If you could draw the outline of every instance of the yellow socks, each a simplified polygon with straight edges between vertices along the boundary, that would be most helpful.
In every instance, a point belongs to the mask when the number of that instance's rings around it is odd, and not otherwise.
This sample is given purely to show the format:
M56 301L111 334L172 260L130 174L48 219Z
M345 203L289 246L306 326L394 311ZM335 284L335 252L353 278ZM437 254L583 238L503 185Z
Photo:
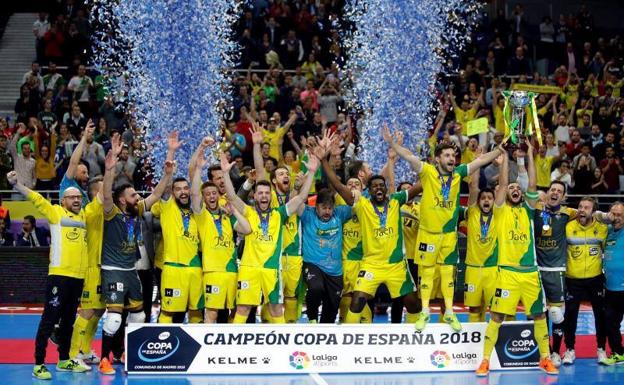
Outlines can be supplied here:
M445 306L447 312L453 312L453 298L454 294L455 272L455 265L440 265L440 284Z
M420 283L419 288L421 296L422 306L423 309L428 308L431 296L433 289L433 284L435 272L435 266L420 266L419 271L419 277Z
M72 334L70 350L69 354L70 358L74 358L80 353L80 349L82 345L82 341L89 323L89 320L84 318L80 315L78 315L75 321Z
M203 310L189 310L189 323L203 323L203 318L204 320L203 314Z
M270 323L278 324L282 324L285 323L285 319L284 315L282 315L277 317L273 316L272 317Z
M290 323L296 323L298 319L298 307L297 298L284 298L284 314L285 322Z
M248 316L244 315L240 315L239 313L235 313L232 323L237 324L242 324L246 323Z
M341 299L339 306L339 322L341 323L345 323L346 316L349 310L352 298L351 296L343 296Z
M471 312L469 312L468 317L468 321L472 323L473 322L480 322L481 320L481 313Z
M80 350L85 353L91 352L92 348L92 342L96 332L99 321L101 317L97 315L93 315L88 321L87 330L86 328L85 334L82 339Z
M345 319L344 323L357 324L359 324L361 320L362 315L362 311L361 313L354 313L349 310L345 318Z
M173 313L171 313L164 311L161 310L158 320L158 323L172 323L173 321Z
M408 324L414 324L417 320L420 314L421 313L411 313L407 312L406 315L406 321L404 321Z
M545 318L534 320L534 336L537 342L540 354L540 358L548 357L550 352L548 326Z
M496 343L498 338L499 330L502 324L498 323L491 319L487 326L485 333L484 349L483 358L489 360L492 352Z

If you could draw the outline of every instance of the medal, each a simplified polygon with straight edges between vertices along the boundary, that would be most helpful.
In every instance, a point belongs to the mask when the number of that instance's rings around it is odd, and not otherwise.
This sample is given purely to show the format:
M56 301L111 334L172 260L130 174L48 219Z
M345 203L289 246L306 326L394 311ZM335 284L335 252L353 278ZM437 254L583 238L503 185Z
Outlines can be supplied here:
M550 230L550 225L546 224L545 223L542 227L543 231L547 231L546 232Z
M383 230L384 229L386 228L387 220L387 216L389 203L385 201L383 212L380 212L376 204L372 204L375 212L379 218L380 220L380 226Z
M185 237L189 237L190 233L189 234L190 218L190 213L185 212L181 212L182 221L183 225L183 233Z
M445 181L443 176L438 170L441 187L441 194L443 198L444 201L448 201L448 200L450 193L453 178L453 174L452 173L449 175L447 180Z
M269 223L271 211L269 210L266 214L262 213L256 206L256 211L260 219L262 232L264 237L267 237L269 232Z
M211 212L210 213L211 215L216 228L220 239L221 237L222 239L222 214L219 210L219 214L220 215L216 216Z
M481 239L484 240L487 236L493 215L490 213L491 214L487 216L487 221L484 221L483 214L482 212L480 215L480 221Z

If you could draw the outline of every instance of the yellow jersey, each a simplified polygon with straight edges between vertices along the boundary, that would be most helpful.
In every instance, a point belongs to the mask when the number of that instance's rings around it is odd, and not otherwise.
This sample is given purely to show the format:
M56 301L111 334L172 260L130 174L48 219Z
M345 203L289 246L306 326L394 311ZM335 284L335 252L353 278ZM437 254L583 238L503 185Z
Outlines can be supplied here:
M51 241L49 254L50 258L49 271L48 275L56 275L84 279L86 274L88 261L87 250L87 234L85 217L85 212L82 208L79 213L75 214L59 205L53 205L45 198L36 192L32 191L27 195L27 199L32 202L37 209L47 220L49 224Z
M447 233L456 231L460 210L460 189L461 179L469 175L467 164L461 164L455 168L451 175L441 175L436 167L428 163L423 162L419 175L423 190L420 206L422 218L428 218L420 224L420 229L424 230L430 233ZM443 183L448 190L448 194L445 197L442 193Z
M398 263L404 260L404 251L402 222L400 212L400 206L406 203L408 196L407 191L401 191L391 195L385 205L380 207L373 204L371 200L361 196L353 206L353 211L357 216L360 222L364 255L363 262L375 265L385 265Z
M240 264L242 266L262 268L280 269L280 263L284 229L289 216L285 204L276 208L272 208L266 213L259 213L255 207L246 205L244 210L243 215L249 222L252 232L245 236L245 245ZM260 216L260 215L264 216L264 226Z
M343 224L342 260L361 261L363 257L362 236L361 227L357 216L352 212L352 218ZM335 206L347 205L343 198L339 194L335 194Z
M413 260L415 255L420 218L420 208L419 203L415 202L404 204L401 209L401 213L403 220L403 232L406 254L406 258Z
M495 127L496 131L505 134L506 129L505 128L505 124L503 110L497 105L495 105L493 111L495 123Z
M104 208L98 197L97 197L84 207L87 233L87 239L88 251L87 249L88 261L88 268L99 267L101 263L101 259L103 242Z
M477 111L476 109L471 107L471 108L466 111L465 111L459 107L454 108L454 109L456 120L457 122L461 124L463 129L467 131L467 122L474 119L476 115Z
M582 226L578 219L567 223L566 228L567 246L566 276L570 278L580 279L597 277L602 274L602 257L608 231L608 226L595 220L586 226Z
M234 216L229 216L220 209L218 214L213 214L204 207L200 214L194 214L196 220L199 228L199 235L202 253L202 266L204 272L237 272L237 262L236 245L234 239L234 227L236 220Z
M263 137L265 142L270 144L269 156L275 158L279 163L281 160L281 154L280 147L281 147L286 130L284 127L277 127L275 131L271 131L267 129L262 130Z
M174 198L172 196L167 200L161 200L152 206L151 211L154 215L159 217L163 236L164 247L163 256L163 264L172 266L197 267L202 266L199 254L199 236L197 222L190 209L183 209L179 208Z
M488 217L483 215L478 205L475 204L468 207L465 212L465 216L467 229L467 242L466 265L476 267L489 267L497 265L498 255L498 230L497 225L498 221L492 211Z
M542 157L541 155L537 154L534 159L535 166L536 170L536 176L537 186L544 188L548 188L550 184L551 180L551 175L552 165L555 158L551 156Z
M536 255L533 224L533 213L534 209L525 202L513 206L506 202L501 207L494 205L494 217L497 223L498 235L498 266L516 268L536 268Z
M293 215L288 218L285 226L282 243L282 250L284 255L289 256L301 256L301 238L299 232L299 228L300 220L298 215ZM277 208L285 204L289 201L292 191L285 195L278 195L273 187L271 193L271 197L270 208Z

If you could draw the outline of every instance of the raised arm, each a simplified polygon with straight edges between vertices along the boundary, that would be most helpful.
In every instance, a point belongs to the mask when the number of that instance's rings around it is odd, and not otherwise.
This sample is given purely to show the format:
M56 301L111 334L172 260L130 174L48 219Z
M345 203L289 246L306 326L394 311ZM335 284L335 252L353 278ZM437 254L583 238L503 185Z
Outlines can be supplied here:
M394 137L391 134L387 124L384 124L382 131L382 135L384 139L389 145L397 154L400 157L408 162L414 171L420 172L422 166L422 162L419 157L414 154L406 148L398 144Z
M216 142L211 136L205 136L194 152L189 162L189 177L192 181L197 161L196 160L201 153L202 158L206 149L213 146Z
M243 213L245 209L245 203L237 195L230 177L230 171L236 162L229 163L226 156L224 152L220 152L220 158L221 168L223 172L225 189L226 189L226 195L228 199L232 204L234 208Z
M468 164L468 173L471 175L477 171L482 167L490 163L500 155L504 151L500 146L485 154L480 156Z
M264 138L261 130L259 126L254 122L252 122L252 126L251 133L252 131L253 154L254 167L256 171L257 180L268 180L269 178L266 172L264 165L264 160L262 156L261 150L261 146Z
M471 206L476 204L479 192L480 172L476 172L471 176L469 188L469 192L468 205Z
M539 194L537 194L536 175L536 170L534 161L533 148L531 141L532 140L526 139L526 143L528 147L527 152L527 161L528 183L528 187L526 195L527 203L533 208L539 197Z
M422 184L419 180L418 182L414 183L412 187L407 190L408 197L408 201L414 198L419 194L423 192L423 189Z
M110 213L114 204L112 193L114 180L116 176L116 167L119 155L123 147L123 143L119 134L115 133L111 139L111 147L105 159L105 170L102 189L102 200L105 213Z
M249 235L252 231L251 226L247 219L243 216L241 212L236 209L232 204L228 203L226 207L227 210L231 211L232 215L236 218L236 222L234 226L234 230L238 233L242 235Z
M75 177L78 166L85 150L87 139L89 136L93 136L95 130L95 126L91 119L89 120L80 141L74 150L70 158L70 161L67 169L65 175L68 179L72 179Z
M175 160L175 152L182 146L183 142L179 140L179 136L177 131L172 131L168 136L167 141L168 145L168 149L166 157L166 160L173 161Z
M499 146L500 155L498 155L502 157L500 164L501 164L499 174L499 184L495 194L495 205L499 207L503 205L505 202L508 188L509 172L508 156L506 152L503 148Z
M145 210L149 210L154 203L158 202L168 189L173 179L172 177L175 170L175 162L171 160L166 160L164 164L164 171L163 175L158 183L155 187L151 194L145 199Z
M314 180L314 176L319 166L319 161L315 154L310 154L309 157L308 162L305 162L305 165L308 170L305 179L301 188L299 192L295 197L290 199L286 205L287 213L289 215L296 213L299 215L303 214L304 205L307 200L310 189Z
M14 188L16 190L25 197L26 197L33 191L18 181L16 171L10 171L7 175L7 179L8 181Z
M195 165L191 168L194 173L190 174L191 180L191 203L193 212L197 214L201 213L202 207L202 201L201 186L202 184L201 171L207 162L204 156L203 151L195 154Z

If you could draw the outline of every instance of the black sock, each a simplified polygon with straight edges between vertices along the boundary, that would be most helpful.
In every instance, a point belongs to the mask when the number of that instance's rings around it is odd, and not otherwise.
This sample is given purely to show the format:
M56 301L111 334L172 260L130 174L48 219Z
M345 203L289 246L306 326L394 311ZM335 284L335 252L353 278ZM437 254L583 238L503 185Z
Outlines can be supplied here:
M563 339L564 333L564 324L563 322L558 324L553 323L552 326L552 337L553 335L552 350L553 352L558 353L560 352L561 344ZM572 348L567 348L570 349Z

